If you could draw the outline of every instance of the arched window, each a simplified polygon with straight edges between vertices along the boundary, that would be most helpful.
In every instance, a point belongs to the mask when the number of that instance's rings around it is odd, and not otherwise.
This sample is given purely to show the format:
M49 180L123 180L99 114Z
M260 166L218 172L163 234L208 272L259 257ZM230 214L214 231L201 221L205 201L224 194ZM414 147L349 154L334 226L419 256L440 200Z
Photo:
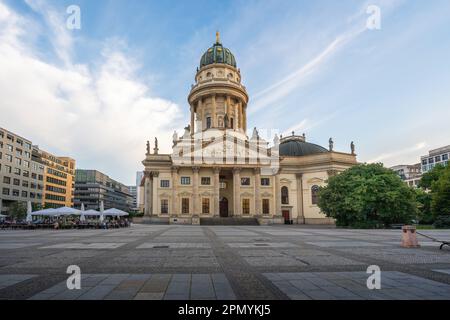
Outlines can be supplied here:
M230 118L230 128L233 129L234 129L234 119L232 118Z
M315 185L311 187L311 197L312 201L311 199L313 205L317 205L318 203L318 198L319 186Z
M207 117L206 120L206 127L207 129L211 128L211 117Z
M210 72L208 72L206 76L208 78L212 78L212 73Z
M287 187L285 186L281 188L281 203L284 204L289 204L289 192Z

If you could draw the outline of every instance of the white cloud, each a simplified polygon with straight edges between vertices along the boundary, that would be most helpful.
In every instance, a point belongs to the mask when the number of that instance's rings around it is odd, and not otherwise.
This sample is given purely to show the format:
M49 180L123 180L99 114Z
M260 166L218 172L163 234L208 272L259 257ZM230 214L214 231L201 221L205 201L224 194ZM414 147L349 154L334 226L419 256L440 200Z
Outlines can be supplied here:
M416 155L417 151L425 150L426 146L427 146L426 142L420 142L414 145L414 146L390 152L383 153L376 157L367 161L369 163L387 162L387 166L393 165L392 159L393 160L406 159L412 154ZM405 164L409 164L411 163L407 163Z
M32 53L38 49L22 37L27 23L31 23L0 2L0 103L0 125L25 137L51 152L75 158L78 162L78 167L97 169L103 171L112 177L127 183L134 182L134 172L142 168L141 162L145 152L145 141L157 135L163 146L170 146L172 128L181 126L180 108L172 102L150 95L148 86L135 76L136 62L119 50L111 46L102 51L102 64L93 67L75 64L68 53L73 41L68 33L57 26L54 13L43 2L27 0L33 9L42 13L53 33L63 33L54 45L58 56L64 63L63 67L44 61Z

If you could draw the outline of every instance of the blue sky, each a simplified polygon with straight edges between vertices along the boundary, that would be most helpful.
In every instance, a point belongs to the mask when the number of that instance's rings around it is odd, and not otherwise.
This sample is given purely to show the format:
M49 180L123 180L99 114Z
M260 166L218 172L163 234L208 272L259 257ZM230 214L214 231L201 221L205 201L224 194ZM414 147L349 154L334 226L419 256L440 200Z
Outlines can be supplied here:
M306 132L307 140L326 146L329 137L333 137L336 150L348 152L350 142L355 141L359 162L381 161L388 165L415 163L430 149L450 144L450 61L450 2L446 0L326 1L180 1L102 0L90 1L0 0L0 97L0 125L26 137L52 153L75 157L79 168L96 168L125 183L132 184L145 152L145 141L158 136L162 152L170 152L172 130L181 130L189 121L187 98L201 55L214 42L216 29L220 31L223 44L234 53L250 97L248 120L250 128L275 129L281 132ZM66 8L73 3L81 8L81 31L65 29ZM381 8L381 30L369 30L365 27L368 16L366 9L371 3Z

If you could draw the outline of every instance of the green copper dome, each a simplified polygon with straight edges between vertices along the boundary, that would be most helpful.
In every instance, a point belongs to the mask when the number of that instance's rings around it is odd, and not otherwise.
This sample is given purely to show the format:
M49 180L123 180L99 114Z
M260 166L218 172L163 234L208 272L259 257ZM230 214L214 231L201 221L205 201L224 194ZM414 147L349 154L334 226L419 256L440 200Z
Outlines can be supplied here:
M204 53L201 59L200 64L200 68L212 64L216 63L220 63L227 64L236 68L236 61L234 56L228 48L224 48L220 42L219 35L217 32L216 37L216 43Z

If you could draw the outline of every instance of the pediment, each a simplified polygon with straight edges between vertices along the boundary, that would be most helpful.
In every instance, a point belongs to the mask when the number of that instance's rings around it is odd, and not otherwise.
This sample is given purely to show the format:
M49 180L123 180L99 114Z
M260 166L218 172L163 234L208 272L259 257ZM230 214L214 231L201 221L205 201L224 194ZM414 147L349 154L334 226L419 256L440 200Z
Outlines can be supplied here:
M313 178L312 178L308 180L307 179L307 183L324 183L325 181L326 180L319 178L315 177Z

